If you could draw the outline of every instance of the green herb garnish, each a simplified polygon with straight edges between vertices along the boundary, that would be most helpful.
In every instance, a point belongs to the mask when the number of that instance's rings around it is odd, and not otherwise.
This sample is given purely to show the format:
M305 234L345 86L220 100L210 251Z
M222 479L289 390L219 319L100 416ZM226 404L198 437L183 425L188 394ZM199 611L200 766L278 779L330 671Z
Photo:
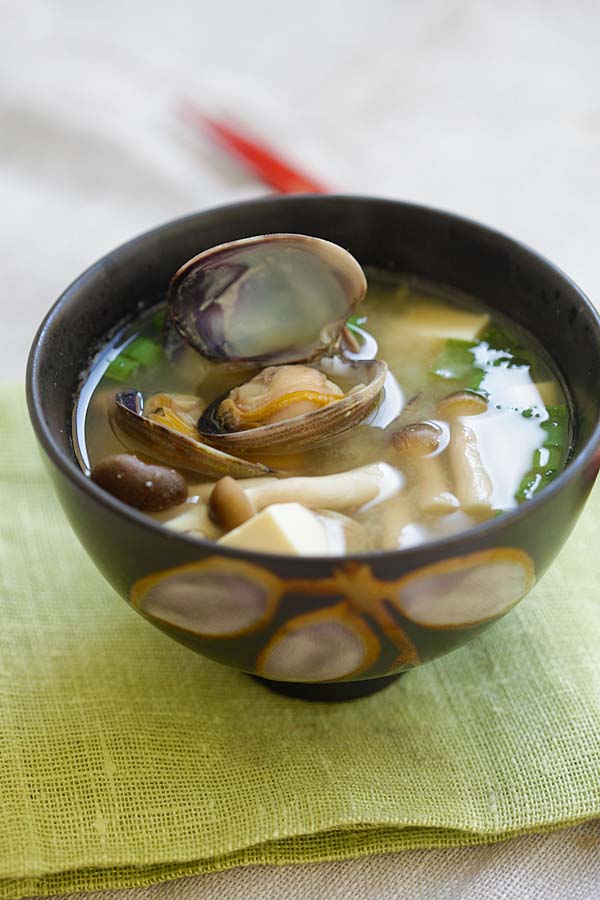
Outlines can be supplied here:
M140 336L125 348L124 355L128 358L134 360L145 366L151 366L160 362L163 356L163 351L161 346L151 339L146 337Z
M519 502L530 499L554 479L563 466L569 444L570 435L568 410L565 404L545 407L549 418L539 424L548 434L541 447L534 451L531 470L523 478L515 495L515 499ZM539 414L539 410L533 409L527 409L522 412L523 417L530 418Z
M106 370L105 375L113 380L121 382L128 382L135 374L140 366L139 361L128 358L125 354L121 354L110 362Z
M140 336L132 341L109 365L106 370L106 376L120 382L130 381L140 368L154 366L162 360L164 353L162 347L151 338Z
M348 318L346 325L353 326L360 327L367 323L367 316L354 315Z
M167 316L167 311L166 307L156 312L152 319L152 326L153 330L159 333L162 332Z
M475 366L475 359L472 350L479 342L456 339L448 339L433 365L430 372L438 377L448 380L463 380L472 374L474 370L484 371Z

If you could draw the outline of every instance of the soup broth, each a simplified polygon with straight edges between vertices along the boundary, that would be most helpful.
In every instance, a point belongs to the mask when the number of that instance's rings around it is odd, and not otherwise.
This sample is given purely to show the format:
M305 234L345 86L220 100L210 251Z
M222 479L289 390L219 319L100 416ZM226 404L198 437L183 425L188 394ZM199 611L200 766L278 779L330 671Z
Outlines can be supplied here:
M207 406L264 369L210 361L186 345L166 322L166 306L158 306L118 333L97 358L84 384L74 412L74 449L86 474L112 454L134 453L142 463L174 465L187 484L187 500L150 514L166 527L230 546L274 552L330 554L401 549L459 532L528 501L564 468L570 448L571 430L568 401L552 362L530 335L477 300L451 289L412 278L369 271L368 292L356 315L348 323L344 345L345 360L386 360L389 369L376 404L357 425L306 448L292 440L290 447L272 446L236 454L259 467L259 474L236 478L236 486L214 488L219 476L192 470L128 435L111 416L116 394L128 389L175 399L191 431ZM363 372L329 356L308 364L347 396ZM247 511L236 516L228 508L230 494ZM324 403L311 387L311 403ZM166 415L163 401L156 406L159 417Z

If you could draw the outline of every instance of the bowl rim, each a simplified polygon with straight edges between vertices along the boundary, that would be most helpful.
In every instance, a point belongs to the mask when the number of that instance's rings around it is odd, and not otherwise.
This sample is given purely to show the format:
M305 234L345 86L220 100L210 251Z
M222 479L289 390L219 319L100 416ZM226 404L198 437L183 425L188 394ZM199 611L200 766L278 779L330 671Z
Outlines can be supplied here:
M137 246L206 216L259 206L292 204L296 202L320 204L324 202L363 203L397 207L444 219L449 223L474 228L489 238L499 239L509 246L533 256L575 292L578 311L584 310L592 326L591 340L600 347L600 313L586 294L562 269L526 244L474 219L434 207L393 198L356 194L295 194L266 196L215 206L172 219L141 233L118 245L94 262L72 281L46 313L34 337L27 360L26 389L29 414L37 440L53 464L78 489L119 517L143 527L163 539L201 551L204 556L207 551L232 559L252 559L277 565L296 563L319 566L346 563L364 564L395 559L403 563L413 558L463 555L469 552L468 544L479 542L522 522L577 479L600 449L600 412L590 435L557 477L536 496L516 508L461 532L411 547L338 555L297 556L224 547L210 540L173 531L145 514L127 505L98 486L81 470L75 459L60 447L43 415L39 362L46 338L57 316L108 261L125 252L134 252Z

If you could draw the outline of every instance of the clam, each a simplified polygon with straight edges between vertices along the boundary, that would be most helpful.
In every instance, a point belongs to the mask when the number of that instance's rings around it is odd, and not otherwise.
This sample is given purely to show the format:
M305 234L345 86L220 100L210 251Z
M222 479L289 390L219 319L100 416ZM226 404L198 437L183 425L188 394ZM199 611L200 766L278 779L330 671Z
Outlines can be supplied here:
M212 476L230 475L237 477L270 472L266 466L240 458L264 453L284 454L310 447L352 428L364 419L379 401L388 368L383 361L344 358L346 323L366 293L366 279L358 262L343 248L319 238L294 234L272 234L235 241L206 250L185 263L173 277L169 290L169 308L172 323L188 345L212 362L245 369L266 365L263 370L212 403L197 422L173 397L157 396L147 405L137 390L117 395L113 415L114 424L161 460ZM331 367L346 385L345 389L327 377L324 355L332 354ZM304 364L322 360L321 366Z
M269 366L247 382L233 389L219 405L217 412L218 421L226 431L238 431L273 424L320 409L344 397L344 391L336 384L328 379L324 373L313 367L300 365Z
M233 361L274 365L314 360L336 349L346 322L366 294L366 280L360 265L346 250L326 240L300 234L273 234L243 239L216 246L197 255L184 264L173 277L169 291L170 317L183 338L202 355L218 362Z
M211 478L219 478L225 475L240 477L268 474L270 470L260 463L245 461L204 443L196 429L194 419L179 406L174 398L164 394L154 395L145 402L141 392L133 390L117 394L111 413L113 425L136 442L151 456L171 465L197 472Z
M365 361L348 361L337 371L354 383L346 393L318 369L302 365L268 367L246 383L210 404L200 418L197 429L206 442L234 454L278 453L308 448L349 430L363 420L378 402L387 373L387 363L377 360Z

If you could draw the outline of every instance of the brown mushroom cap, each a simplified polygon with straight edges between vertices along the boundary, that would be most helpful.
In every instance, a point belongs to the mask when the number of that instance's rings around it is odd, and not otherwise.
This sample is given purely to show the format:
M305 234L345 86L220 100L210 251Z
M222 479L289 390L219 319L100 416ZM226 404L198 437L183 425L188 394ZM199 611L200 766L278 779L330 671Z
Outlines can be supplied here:
M94 482L126 504L145 512L159 512L184 503L189 495L186 480L174 469L163 466L147 464L133 454L124 453L106 456L94 465L91 471L91 477Z
M209 511L212 518L227 531L234 529L255 515L255 511L243 488L230 476L225 476L216 483L209 498Z
M403 456L423 456L432 453L438 448L443 432L439 425L428 422L419 422L407 425L392 436L392 443L395 450Z
M468 390L463 390L451 394L437 403L437 410L440 415L444 417L452 417L477 415L486 411L488 407L488 402L481 394Z

